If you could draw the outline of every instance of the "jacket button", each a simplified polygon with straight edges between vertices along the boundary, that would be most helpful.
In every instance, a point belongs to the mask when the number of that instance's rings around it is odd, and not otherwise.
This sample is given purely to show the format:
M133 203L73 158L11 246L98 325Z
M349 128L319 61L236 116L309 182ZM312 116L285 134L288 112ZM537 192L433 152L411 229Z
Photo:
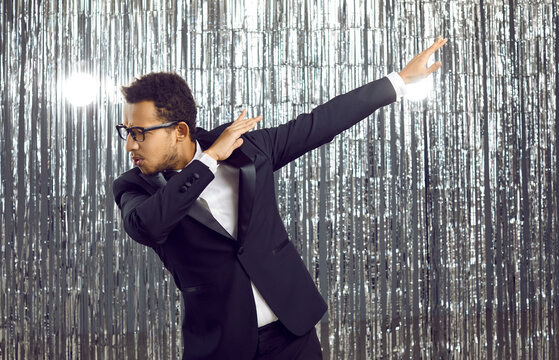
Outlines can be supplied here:
M182 194L183 193L186 192L188 188L186 188L188 187L184 185L180 187L179 190Z
M199 174L198 173L194 173L193 176L195 179L199 179Z
M238 254L241 255L244 253L244 247L242 246L240 246L238 250Z
M184 186L188 187L187 188L191 186L192 184L193 183L186 181L188 182L185 182Z

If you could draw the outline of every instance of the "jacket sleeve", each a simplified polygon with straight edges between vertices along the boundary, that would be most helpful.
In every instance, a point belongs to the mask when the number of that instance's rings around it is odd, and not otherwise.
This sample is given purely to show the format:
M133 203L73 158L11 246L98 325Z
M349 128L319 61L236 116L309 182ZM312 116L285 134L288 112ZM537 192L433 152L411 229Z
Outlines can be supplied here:
M338 96L315 108L309 113L301 114L297 118L277 127L259 130L248 133L245 137L256 144L268 154L273 163L274 171L280 168L309 151L331 141L335 136L359 122L381 107L396 101L396 93L389 79L385 77Z
M178 174L170 179L165 186L159 189L151 195L135 182L126 179L126 175L116 179L113 184L113 191L116 203L121 211L124 229L135 241L151 247L163 244L167 239L169 233L186 214L187 209L193 204L205 188L213 180L214 175L208 167L196 159Z

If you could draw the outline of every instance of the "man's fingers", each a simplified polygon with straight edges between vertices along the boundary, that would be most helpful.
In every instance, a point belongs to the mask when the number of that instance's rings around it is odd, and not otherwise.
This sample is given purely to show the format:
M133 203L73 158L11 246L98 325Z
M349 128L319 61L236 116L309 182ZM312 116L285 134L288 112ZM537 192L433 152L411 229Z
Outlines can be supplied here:
M246 123L240 124L240 125L233 129L234 133L239 135L244 133L246 132L255 126L256 123L254 122L248 122Z
M439 49L443 46L448 42L448 38L443 38L445 39L441 39L438 43L436 48L435 51Z
M228 127L232 130L238 130L245 127L250 124L255 124L260 121L261 121L263 117L261 116L257 116L259 117L253 118L243 119L240 117L232 124Z
M246 109L243 109L240 115L239 116L235 121L236 122L241 120L245 117L246 113Z
M254 123L252 122L256 123L262 120L263 117L261 116L257 116L259 117L245 119L245 122L250 123Z
M438 37L431 46L428 47L425 51L425 52L432 53L435 51L436 51L436 47L439 41L440 41L440 37Z
M242 135L254 128L258 121L262 120L262 116L250 119L246 119L243 121L234 122L232 125L230 125L226 131L235 139L239 140L238 139Z
M448 38L444 38L444 40L440 35L431 46L427 49L429 53L429 55L432 55L434 53L444 45L448 40Z
M443 39L443 38L439 36L431 46L424 50L421 54L428 57L432 55L444 45L448 39Z
M260 122L263 118L263 116L261 115L255 118L251 119L254 123L256 126L256 123Z
M448 41L448 37L443 39L440 35L432 45L423 51L420 55L421 56L423 61L427 62L430 57ZM435 64L434 64L428 69L429 73L430 73L437 70L440 66L436 67L433 68L433 67L436 63ZM434 69L431 71L432 68Z
M238 118L233 122L235 123L240 122L244 120L245 121L258 121L262 120L263 116L261 115L257 117L253 118L249 118L245 119L246 113L248 112L244 108Z
M427 75L432 73L439 69L442 65L442 62L438 61L437 61L428 68L427 69Z
M237 131L241 134L243 134L250 130L256 126L257 121L255 121L256 117L255 119L249 119L252 121L247 121L247 122L240 125L239 126L236 130Z

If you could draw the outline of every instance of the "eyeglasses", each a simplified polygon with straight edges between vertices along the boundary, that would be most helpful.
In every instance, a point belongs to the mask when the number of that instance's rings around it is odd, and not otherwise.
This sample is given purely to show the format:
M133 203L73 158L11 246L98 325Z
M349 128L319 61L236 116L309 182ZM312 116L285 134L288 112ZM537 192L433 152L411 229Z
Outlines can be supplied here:
M175 121L145 128L141 127L127 127L121 124L116 126L117 131L119 135L123 140L127 140L128 135L132 136L133 140L137 142L143 142L145 139L145 132L151 131L163 128L167 128L175 125L179 123L179 121Z

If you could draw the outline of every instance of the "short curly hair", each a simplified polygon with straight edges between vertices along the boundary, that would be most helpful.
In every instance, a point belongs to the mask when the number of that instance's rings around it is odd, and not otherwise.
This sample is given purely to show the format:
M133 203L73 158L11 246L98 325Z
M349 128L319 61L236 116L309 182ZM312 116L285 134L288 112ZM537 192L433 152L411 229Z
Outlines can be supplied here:
M143 101L153 101L157 110L159 118L163 123L177 121L183 121L188 125L191 140L195 142L197 108L191 91L185 80L176 73L168 72L153 72L134 79L130 85L121 87L122 93L127 103L137 103Z

